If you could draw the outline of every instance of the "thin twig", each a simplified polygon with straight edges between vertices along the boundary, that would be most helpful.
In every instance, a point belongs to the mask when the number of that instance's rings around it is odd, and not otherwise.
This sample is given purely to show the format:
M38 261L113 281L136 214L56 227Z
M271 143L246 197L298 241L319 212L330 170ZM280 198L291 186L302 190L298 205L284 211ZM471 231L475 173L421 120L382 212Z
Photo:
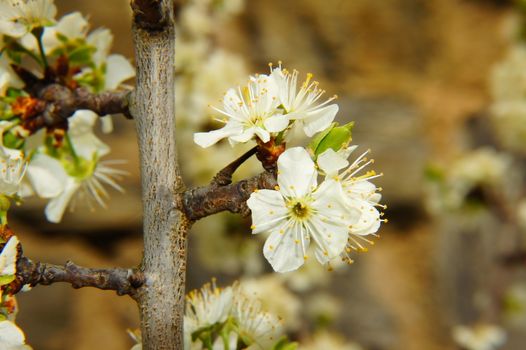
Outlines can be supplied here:
M229 164L215 175L211 182L211 186L223 186L228 185L232 183L232 177L236 170L246 161L255 154L258 150L258 146L256 146L251 149Z

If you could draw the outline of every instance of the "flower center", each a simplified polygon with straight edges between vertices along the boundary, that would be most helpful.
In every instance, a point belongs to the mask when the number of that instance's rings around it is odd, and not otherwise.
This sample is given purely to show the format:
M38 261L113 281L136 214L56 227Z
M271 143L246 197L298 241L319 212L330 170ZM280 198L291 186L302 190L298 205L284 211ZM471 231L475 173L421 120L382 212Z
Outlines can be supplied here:
M291 214L296 218L299 219L305 219L309 217L311 213L311 208L305 202L296 200L291 202L289 206Z

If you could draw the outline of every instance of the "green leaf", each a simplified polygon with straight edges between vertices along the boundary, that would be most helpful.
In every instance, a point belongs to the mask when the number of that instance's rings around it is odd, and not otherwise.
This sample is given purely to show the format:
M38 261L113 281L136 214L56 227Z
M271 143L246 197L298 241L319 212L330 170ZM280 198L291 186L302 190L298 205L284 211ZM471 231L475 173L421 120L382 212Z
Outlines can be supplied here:
M18 137L15 135L9 132L8 132L3 135L3 138L4 146L8 148L15 149L22 149L23 146L25 141L23 138Z
M284 335L272 348L272 350L296 350L298 346L299 345L295 342L290 342Z
M69 40L68 37L58 32L56 34L56 38L61 42L64 44L68 43Z
M10 283L15 280L15 275L3 275L5 276L0 276L0 286L6 285Z
M348 146L352 139L352 129L354 125L354 121L349 123L341 126L337 123L332 123L331 126L317 135L316 136L309 145L308 148L311 153L315 158L328 149L331 148L335 151L338 151L343 148Z
M443 181L445 177L444 173L442 169L435 165L429 165L425 168L424 172L425 178L430 181L435 182L441 182Z
M69 55L69 59L71 63L79 64L83 65L84 64L90 64L92 61L92 55L96 50L95 48L85 45L87 46L82 46L78 47L70 52Z

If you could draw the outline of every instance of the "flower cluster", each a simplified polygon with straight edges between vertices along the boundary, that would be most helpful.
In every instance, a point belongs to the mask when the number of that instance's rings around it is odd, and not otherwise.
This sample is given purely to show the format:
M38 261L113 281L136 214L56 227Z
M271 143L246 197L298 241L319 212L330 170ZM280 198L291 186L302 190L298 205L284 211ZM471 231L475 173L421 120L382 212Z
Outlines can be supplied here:
M113 38L109 30L101 28L90 32L87 20L78 11L55 20L56 10L52 0L3 1L0 7L0 95L0 156L2 163L0 190L3 197L1 209L3 220L10 200L33 195L50 200L44 212L50 222L60 222L67 207L73 209L78 198L82 198L92 209L94 202L104 207L108 192L105 186L123 191L117 181L125 172L110 167L118 162L100 160L111 151L95 134L94 128L99 116L89 110L79 110L70 118L57 125L45 126L38 121L45 117L46 110L45 87L59 85L72 91L79 88L94 93L117 89L124 81L134 76L134 69L123 56L110 54L110 49ZM109 132L112 128L111 117L101 118L103 132ZM33 61L39 70L24 68Z
M303 82L298 82L298 71L290 72L280 66L276 67L270 66L271 73L267 75L261 75L251 76L247 84L236 89L229 89L222 100L223 108L213 108L225 117L216 121L226 124L223 128L205 133L196 133L193 140L202 147L208 147L225 138L229 140L231 144L244 143L252 139L256 139L263 143L269 142L271 138L279 138L295 124L300 125L307 136L312 137L315 133L325 130L330 126L338 111L338 105L330 103L337 97L335 96L322 100L325 90L319 89L319 82L311 80L313 75L309 73Z
M204 133L194 133L194 142L203 147L208 147L225 138L232 144L243 143L255 139L258 144L258 156L267 170L271 169L277 158L277 188L273 190L266 189L257 191L251 195L247 203L252 213L252 232L256 234L265 232L269 234L263 249L264 255L275 271L284 272L296 270L309 258L309 246L314 242L314 255L321 264L327 265L339 256L349 263L353 261L349 255L353 250L366 251L365 243L374 244L367 236L375 236L381 222L386 220L381 218L378 189L370 180L380 176L373 171L361 172L374 161L367 158L368 150L351 163L347 159L357 146L349 147L352 123L341 127L333 122L339 108L332 101L337 97L323 98L324 92L309 72L303 82L298 81L299 72L295 71L290 72L282 67L280 62L278 67L270 66L270 74L251 76L246 86L228 90L223 99L223 109L212 107L225 117L219 121L226 123L223 128ZM297 147L284 151L288 132L295 125L300 128L306 136L314 138L309 146L310 154L305 148ZM319 184L319 177L325 177Z
M211 349L224 350L235 349L260 350L273 349L276 344L288 344L287 339L281 337L283 332L280 319L262 309L259 300L250 298L244 293L238 284L224 288L217 287L214 282L206 284L199 290L190 291L186 299L186 309L184 319L184 350L199 349ZM132 348L135 350L139 350L143 347L139 343ZM133 334L133 338L140 343L140 336Z
M367 151L350 164L346 158L355 148L346 148L337 153L331 148L319 155L316 165L307 151L299 146L285 151L278 159L278 185L275 190L257 190L250 197L247 203L252 212L252 229L254 234L265 232L270 233L264 247L264 255L276 272L292 271L303 265L305 260L309 258L309 245L314 242L314 255L321 264L328 264L332 260L340 256L347 262L352 263L349 253L354 250L364 251L368 250L362 243L374 244L367 236L375 236L381 222L386 220L381 218L382 214L378 209L380 196L377 192L377 188L370 180L381 175L371 171L361 174L361 170L374 161L366 159ZM326 177L318 185L318 178L321 173Z
M4 240L3 233L0 239L0 246L4 246L0 251L0 343L2 349L32 349L25 344L25 337L22 331L18 328L14 322L16 314L16 302L14 296L10 294L10 285L15 279L17 257L18 255L18 239L15 235Z

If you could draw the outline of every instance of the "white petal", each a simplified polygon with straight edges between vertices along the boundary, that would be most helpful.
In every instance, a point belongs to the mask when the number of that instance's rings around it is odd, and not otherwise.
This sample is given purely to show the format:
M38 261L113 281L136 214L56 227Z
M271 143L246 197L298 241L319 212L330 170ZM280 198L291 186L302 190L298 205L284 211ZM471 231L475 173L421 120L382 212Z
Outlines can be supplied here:
M270 139L270 135L268 131L262 128L256 127L254 129L254 134L258 136L259 139L265 143L269 141Z
M333 121L337 113L339 108L337 104L333 104L316 110L311 112L308 112L306 116L302 121L304 124L303 128L306 135L310 137L316 133L325 130Z
M25 341L25 337L22 331L12 322L7 320L0 322L0 341L1 349L9 350L12 349L29 349L29 347L24 347Z
M0 34L8 35L17 38L23 36L27 32L25 26L19 23L17 23L10 21L0 20Z
M273 231L266 241L264 247L264 255L276 272L287 272L295 270L304 264L305 258L303 247L308 248L309 244L309 236L305 230L300 224L296 224L284 230L284 234L277 230Z
M67 181L68 177L60 162L52 157L42 154L35 154L32 158L29 164L26 175L37 195L42 198L51 198L57 196L64 190L65 182Z
M361 215L356 222L352 224L351 233L356 235L360 235L365 236L377 232L381 224L379 211L372 205L364 201L358 202L358 200L355 204L355 208L359 210Z
M70 138L74 149L76 154L87 160L91 160L95 154L99 157L106 155L110 152L110 148L91 132L76 136Z
M62 17L55 26L45 28L44 33L42 38L45 50L45 52L49 54L53 50L61 45L61 42L58 40L57 35L59 33L71 39L82 38L85 36L88 28L88 22L82 15L80 12L73 12Z
M278 159L278 183L280 188L280 192L286 196L299 198L311 192L316 188L317 182L317 172L314 163L305 149L301 147L294 147L286 150Z
M101 117L102 132L106 134L111 133L113 130L113 121L111 117L111 115L109 115Z
M70 178L65 185L64 191L59 195L51 200L48 204L45 209L45 213L46 217L50 222L55 223L59 223L63 216L64 212L68 205L71 199L80 186L80 183Z
M110 148L97 137L93 132L93 128L99 117L96 113L88 110L78 110L69 120L69 133L72 144L76 153L86 159L91 160L94 154L96 154L100 157L109 153Z
M344 158L343 158L331 148L329 148L317 157L317 162L318 166L329 176L333 176L337 175L339 170L348 166L349 162Z
M313 240L317 245L316 256L321 263L325 263L329 260L339 255L344 249L347 242L349 226L351 222L351 215L344 202L342 190L339 182L331 180L325 180L319 187L313 195L316 199L312 205L317 212L309 222L309 227Z
M113 90L117 88L121 83L135 76L135 69L130 63L124 56L120 55L113 54L107 58L106 67L105 90Z
M270 132L280 132L287 128L287 127L289 123L289 119L284 115L277 115L268 118L264 121L264 125L266 129Z
M2 250L0 256L0 276L15 275L16 271L17 253L17 248L19 241L16 236L12 236Z
M113 40L113 36L110 30L105 28L98 28L89 34L87 38L88 43L93 46L97 49L93 56L94 61L98 67L99 66L102 65L106 60L108 54Z
M344 159L348 159L350 155L358 146L359 145L353 145L346 148L343 148L341 149L337 152L340 157Z
M223 128L204 133L194 133L194 142L200 146L204 148L210 147L222 139L242 132L242 126L234 126L230 124L226 124Z
M252 217L253 233L255 234L272 230L283 225L288 211L283 198L280 192L272 190L259 190L259 191L252 193L250 197L247 201L247 205L251 209Z
M71 135L81 135L87 132L92 132L94 126L96 122L99 117L97 114L90 110L78 110L68 119L69 133Z
M244 143L248 141L253 138L258 128L254 127L253 127L246 129L237 134L233 135L229 137L230 140L235 142L236 143ZM269 138L269 134L267 132L267 134Z

